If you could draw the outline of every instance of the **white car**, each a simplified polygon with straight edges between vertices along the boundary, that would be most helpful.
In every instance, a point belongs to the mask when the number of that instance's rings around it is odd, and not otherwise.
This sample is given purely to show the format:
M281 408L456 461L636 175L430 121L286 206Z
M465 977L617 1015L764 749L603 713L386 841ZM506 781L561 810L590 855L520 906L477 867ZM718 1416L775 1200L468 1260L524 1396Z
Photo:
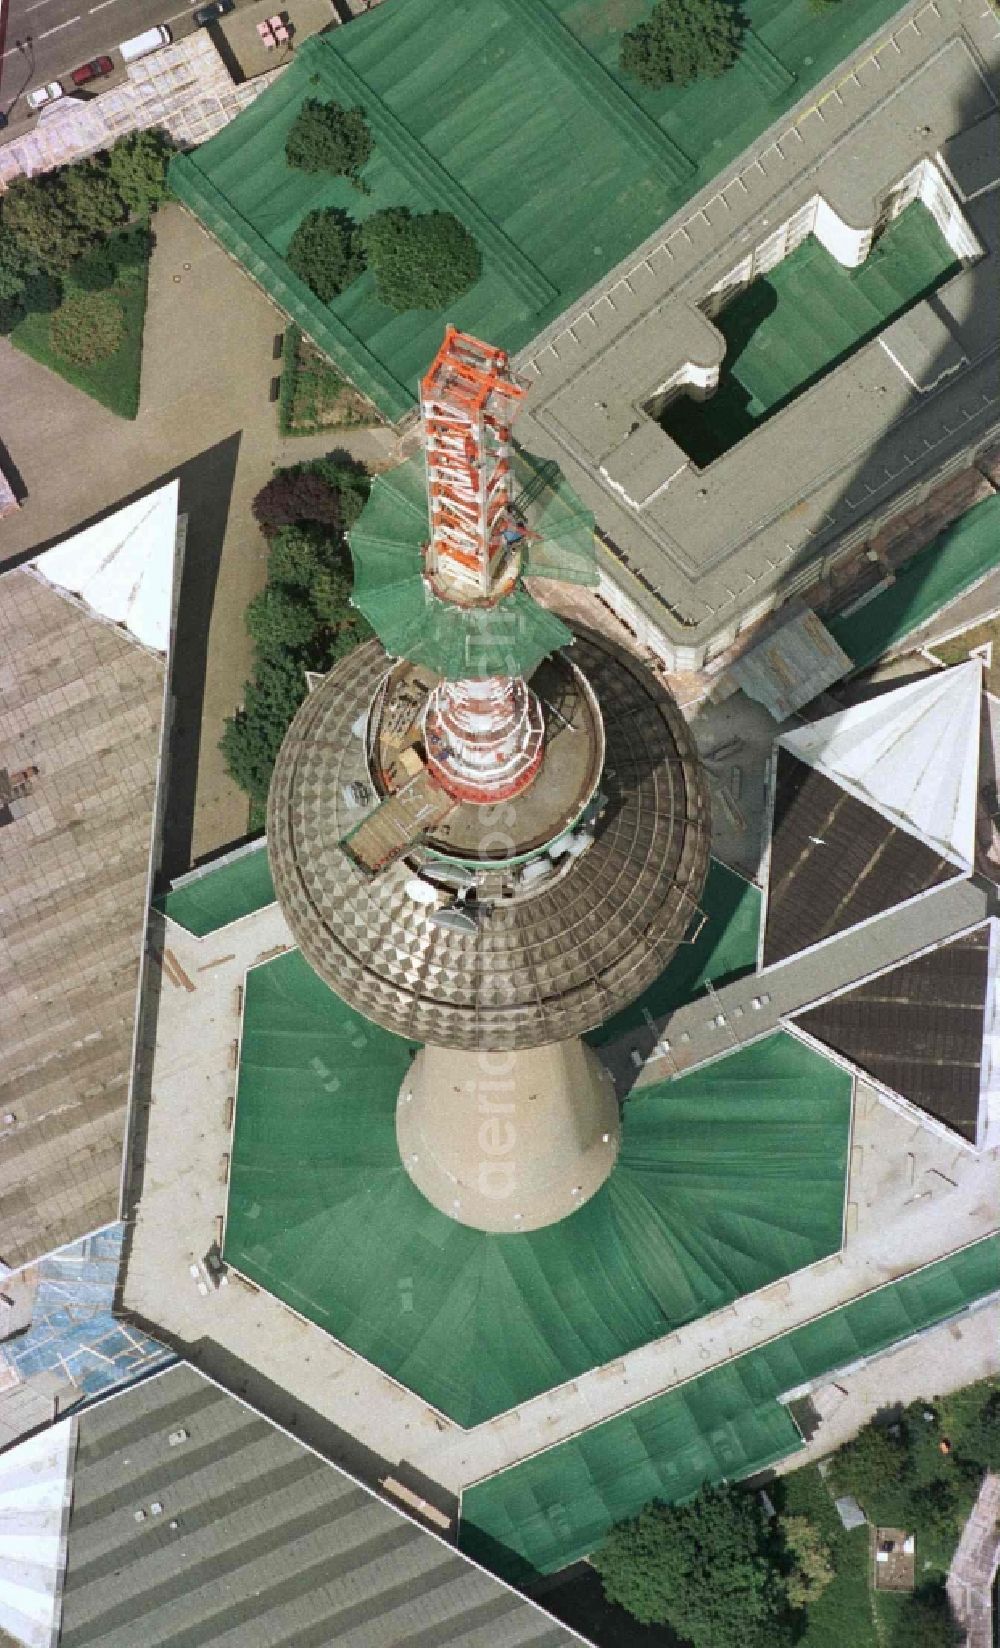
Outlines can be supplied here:
M32 90L27 95L27 102L30 108L36 111L64 96L64 89L58 80Z

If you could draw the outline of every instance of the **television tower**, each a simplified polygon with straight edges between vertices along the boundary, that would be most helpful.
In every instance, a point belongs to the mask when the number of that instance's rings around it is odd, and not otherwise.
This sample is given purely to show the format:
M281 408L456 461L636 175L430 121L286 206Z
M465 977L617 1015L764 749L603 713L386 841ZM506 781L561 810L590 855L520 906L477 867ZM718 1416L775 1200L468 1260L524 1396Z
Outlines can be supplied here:
M428 1200L460 1222L491 1231L528 1231L568 1216L594 1194L615 1166L620 1113L611 1078L581 1037L637 997L667 965L697 909L708 861L710 805L692 741L672 696L634 658L601 635L569 627L527 593L524 575L596 583L592 519L552 470L514 449L510 427L526 388L515 380L506 352L450 328L420 387L426 454L378 479L350 537L356 572L354 601L379 635L336 665L301 707L279 753L269 798L268 841L276 892L303 955L329 986L363 1014L401 1036L422 1042L399 1092L395 1125L401 1165Z

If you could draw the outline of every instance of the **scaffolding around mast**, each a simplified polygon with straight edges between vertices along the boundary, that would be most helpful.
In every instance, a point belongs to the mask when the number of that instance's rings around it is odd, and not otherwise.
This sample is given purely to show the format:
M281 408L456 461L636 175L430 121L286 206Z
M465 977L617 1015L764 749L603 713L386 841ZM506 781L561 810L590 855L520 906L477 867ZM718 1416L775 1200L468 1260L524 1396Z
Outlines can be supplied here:
M426 554L426 571L445 595L452 593L456 599L493 599L511 588L519 572L519 549L525 531L512 514L514 487L512 468L511 421L525 389L513 377L507 352L448 326L440 349L421 383L421 409L425 432L427 483L431 532Z

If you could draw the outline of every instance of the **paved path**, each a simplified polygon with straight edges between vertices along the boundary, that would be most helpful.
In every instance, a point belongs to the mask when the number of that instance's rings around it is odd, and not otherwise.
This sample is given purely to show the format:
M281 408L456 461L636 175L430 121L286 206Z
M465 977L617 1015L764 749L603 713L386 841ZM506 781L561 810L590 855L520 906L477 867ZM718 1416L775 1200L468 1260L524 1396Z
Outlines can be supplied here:
M988 1472L985 1476L975 1504L965 1525L950 1568L946 1588L955 1614L968 1633L967 1648L993 1648L991 1589L1000 1559L1000 1474Z

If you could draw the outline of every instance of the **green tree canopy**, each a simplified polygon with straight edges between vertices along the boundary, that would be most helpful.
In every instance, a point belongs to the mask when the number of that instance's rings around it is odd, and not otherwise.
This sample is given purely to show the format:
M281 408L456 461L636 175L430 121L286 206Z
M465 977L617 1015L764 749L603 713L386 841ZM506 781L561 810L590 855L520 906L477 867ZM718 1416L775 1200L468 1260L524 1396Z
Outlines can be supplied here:
M346 109L335 102L324 103L309 98L303 103L288 132L285 144L285 155L289 166L314 173L323 172L346 176L359 187L361 171L373 152L373 139L362 108Z
M152 248L153 237L146 225L137 225L132 228L109 236L100 242L67 272L67 280L73 286L84 291L103 291L114 285L124 270L138 269L147 262Z
M339 530L342 520L341 501L336 483L318 472L311 466L299 465L279 470L255 495L251 508L257 523L266 534L285 526L304 521L319 522Z
M831 1551L821 1532L806 1515L789 1515L781 1518L779 1526L788 1563L785 1585L789 1603L795 1608L805 1608L819 1597L835 1577L835 1568Z
M245 685L243 707L227 720L219 746L231 776L257 806L264 806L275 760L286 731L306 694L304 671L292 656L285 654L259 660L253 677Z
M271 658L283 652L297 653L306 649L315 637L320 624L307 595L284 587L269 584L250 601L245 612L246 628L261 655Z
M55 273L63 272L89 249L94 239L93 231L80 224L75 215L61 174L51 173L32 178L20 176L12 180L3 197L2 224L5 236L9 236L24 257L33 264Z
M732 1487L704 1488L688 1504L672 1507L654 1502L636 1518L616 1526L591 1560L602 1580L605 1595L644 1624L668 1624L697 1648L777 1648L790 1640L786 1596L775 1564L768 1521L754 1496Z
M361 227L363 248L375 278L379 298L397 313L414 308L438 309L462 295L480 277L482 260L477 242L454 216L440 211L415 216L405 207L394 207L372 214Z
M831 1475L839 1494L853 1494L872 1520L897 1514L909 1466L908 1440L904 1426L894 1433L881 1423L872 1420L860 1430L855 1438L838 1451L832 1460Z
M620 51L620 67L644 85L657 88L669 83L686 84L703 77L717 78L736 62L745 25L736 5L727 0L657 0L650 17L624 34Z
M287 264L324 303L328 303L363 273L366 262L359 226L348 214L338 208L313 210L305 216L293 233L286 254Z
M131 133L119 139L108 153L107 161L108 171L125 203L134 215L147 216L167 195L167 169L175 147L167 133L158 129L147 129Z
M90 232L91 236L105 234L122 224L128 215L128 209L108 166L100 157L69 165L62 171L60 181L67 212L76 224Z
M970 1467L979 1472L986 1470L1000 1471L1000 1390L991 1390L984 1393L982 1401L962 1417L951 1438L956 1458L963 1466Z
M957 1648L966 1641L966 1634L958 1624L951 1610L943 1583L937 1582L924 1585L910 1594L901 1594L894 1599L895 1605L883 1623L882 1648Z

